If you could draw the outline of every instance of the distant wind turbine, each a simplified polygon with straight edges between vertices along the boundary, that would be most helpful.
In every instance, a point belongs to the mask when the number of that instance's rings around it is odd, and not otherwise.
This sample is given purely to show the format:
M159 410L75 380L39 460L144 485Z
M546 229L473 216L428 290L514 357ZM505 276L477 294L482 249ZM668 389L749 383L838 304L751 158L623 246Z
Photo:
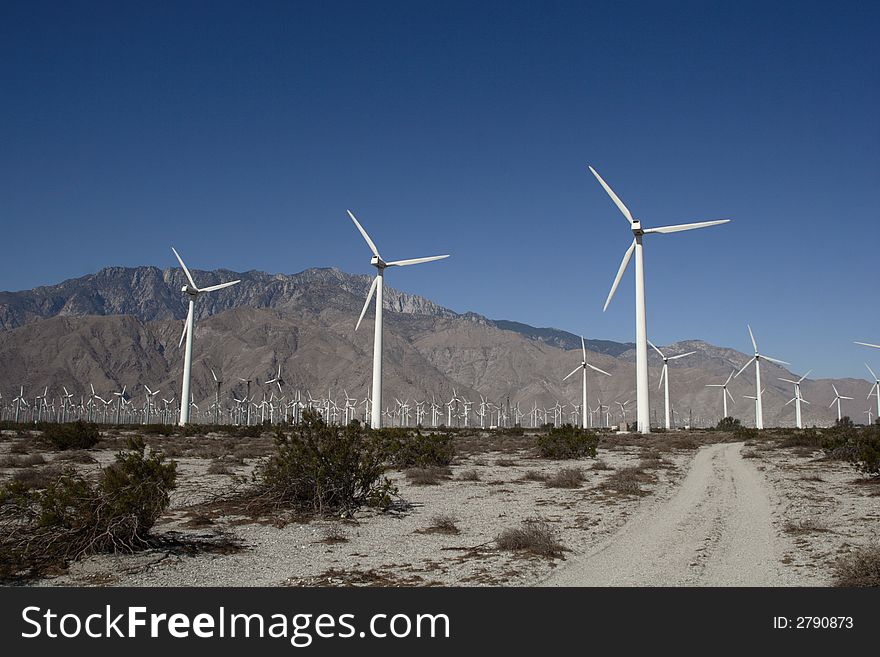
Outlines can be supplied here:
M190 385L192 358L192 348L194 324L194 306L196 298L201 294L218 290L238 284L240 280L231 281L203 288L199 288L195 283L189 271L177 251L171 246L173 252L182 268L189 284L182 287L181 291L188 296L188 313L180 339L179 346L186 340L179 424L183 426L189 422L190 410L190 404L186 402L191 400Z
M794 397L785 404L785 406L795 401L796 415L796 425L798 429L803 429L801 403L809 404L809 402L801 397L800 385L806 378L810 374L811 370L796 381L780 377L779 380L793 384L795 387Z
M736 370L732 370L728 378L724 384L707 384L706 387L718 387L722 388L722 394L724 418L729 417L728 412L727 397L730 397L731 402L736 403L731 393L726 388L734 376Z
M633 242L625 253L605 305L606 310L627 267L634 252L636 257L635 273L636 285L635 309L636 321L637 419L638 430L642 433L650 433L650 416L648 370L648 356L644 267L642 242L644 234L659 233L671 233L713 226L730 222L726 219L653 228L642 228L639 220L635 218L620 199L594 169L590 166L591 171L629 223L633 236Z
M610 376L610 374L590 364L586 360L585 342L582 335L582 348L583 358L582 363L563 379L563 381L574 375L578 370L582 370L583 383L582 386L582 409L584 409L581 415L583 430L588 428L587 422L588 422L586 411L587 407L587 367L595 371Z
M844 396L840 395L833 383L831 384L835 394L835 399L829 405L830 409L835 403L837 404L838 418L838 423L842 418L842 409L841 400L852 400L852 397Z
M664 364L661 373L660 382L657 389L665 383L665 429L670 430L670 410L669 387L668 361L679 359L696 353L694 350L687 353L666 357L660 349L649 340L648 342L653 349L659 354Z
M868 394L866 399L870 399L871 395L874 394L877 399L877 417L880 418L880 378L874 372L866 363L866 367L870 373L874 380L873 385Z
M762 398L764 390L761 388L760 369L760 362L763 359L779 364L787 365L788 363L759 353L755 338L749 325L747 325L749 333L754 349L754 355L737 373L734 377L738 377L753 361L755 363L756 381L756 395L754 398L756 402L756 429L763 429L763 415Z
M355 329L357 331L375 292L376 298L373 360L372 382L371 427L375 429L382 427L382 320L384 277L384 271L387 267L412 265L446 258L450 255L442 255L386 262L381 257L375 244L349 209L348 214L365 240L373 255L371 259L371 265L377 268L377 274L370 288L364 305Z

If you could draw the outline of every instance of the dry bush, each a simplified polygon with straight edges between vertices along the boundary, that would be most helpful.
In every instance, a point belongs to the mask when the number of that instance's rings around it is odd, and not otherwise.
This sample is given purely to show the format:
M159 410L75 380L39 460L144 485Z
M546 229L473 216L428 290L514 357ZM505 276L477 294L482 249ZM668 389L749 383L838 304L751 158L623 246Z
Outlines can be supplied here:
M549 478L547 475L536 470L532 469L527 471L523 474L522 479L526 481L531 481L540 482L545 481Z
M0 457L0 467L13 468L25 468L46 463L45 458L40 454L29 454L24 456L9 455Z
M586 457L595 458L599 437L590 431L577 428L571 425L567 424L557 428L551 428L547 434L539 435L537 439L538 451L543 458L558 459L573 459Z
M404 474L411 483L415 485L439 485L441 481L449 478L451 471L448 467L441 467L431 466L433 467L415 468L410 468L404 471Z
M425 533L459 534L460 530L457 526L457 520L454 516L447 514L439 514L432 517L430 525L426 528Z
M826 524L820 521L810 518L797 521L790 520L785 523L784 532L798 535L803 534L819 532L828 532L830 530Z
M583 471L579 468L563 468L550 477L546 479L546 486L553 488L561 488L570 489L579 488L585 480Z
M323 529L322 543L329 545L343 543L350 541L343 526L338 523L335 523Z
M495 461L495 465L502 467L514 467L518 465L518 464L515 460L511 459L502 458Z
M54 457L54 461L68 462L84 464L97 462L96 459L84 450L69 450L61 453Z
M32 441L28 440L19 440L11 443L9 451L10 454L28 454L33 443Z
M608 490L621 494L630 495L643 495L648 494L641 487L641 483L646 483L651 481L651 476L642 469L638 467L629 466L616 471L600 484L599 489Z
M460 473L458 479L462 481L479 481L480 477L478 471L475 469L469 469L471 470L466 470Z
M834 585L841 587L880 587L880 545L875 544L857 549L837 561L834 568Z
M228 463L220 459L213 460L207 469L207 474L216 475L231 475L235 473L230 468Z
M497 547L502 550L526 552L540 556L552 558L561 557L564 548L546 521L538 518L524 520L520 527L504 529L495 539Z
M15 473L12 480L16 485L21 487L26 490L45 489L61 475L62 470L60 465L51 464L44 467L23 469Z
M591 469L599 471L610 471L615 469L615 468L603 460L596 460L593 465Z

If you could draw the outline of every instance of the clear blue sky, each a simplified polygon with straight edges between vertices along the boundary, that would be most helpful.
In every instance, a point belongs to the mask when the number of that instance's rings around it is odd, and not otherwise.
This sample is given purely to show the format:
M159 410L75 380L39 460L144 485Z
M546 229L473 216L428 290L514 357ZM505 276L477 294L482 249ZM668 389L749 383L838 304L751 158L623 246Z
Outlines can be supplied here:
M451 252L451 260L389 272L388 283L454 308L621 341L633 340L633 275L631 269L607 313L601 307L630 236L624 220L586 169L592 163L647 226L728 217L733 223L703 231L646 238L649 334L656 343L696 337L746 351L750 321L763 351L821 375L866 376L862 360L880 357L850 340L880 341L877 295L878 199L880 192L880 3L814 2L309 2L1 3L0 8L0 205L4 247L0 263L0 289L23 289L89 273L107 265L173 265L172 242L194 267L291 272L322 265L368 274L368 250L344 213L352 207L388 259Z

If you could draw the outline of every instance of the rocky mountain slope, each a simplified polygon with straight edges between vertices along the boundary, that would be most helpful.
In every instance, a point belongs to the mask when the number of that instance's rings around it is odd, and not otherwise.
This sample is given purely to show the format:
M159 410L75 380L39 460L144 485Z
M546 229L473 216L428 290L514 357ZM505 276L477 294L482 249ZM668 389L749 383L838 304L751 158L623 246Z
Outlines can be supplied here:
M182 356L178 342L186 309L179 288L185 283L180 269L106 268L95 274L28 291L0 293L0 392L7 401L22 385L31 399L48 385L56 396L63 385L76 395L86 394L90 382L103 397L125 385L135 399L144 396L143 384L161 389L160 397L179 396ZM260 396L280 363L288 396L296 389L316 397L344 398L344 391L361 401L367 395L371 370L373 322L371 310L357 333L353 329L372 278L331 269L312 269L293 275L219 271L192 273L200 286L240 277L241 284L198 299L192 388L197 403L214 396L211 368L223 379L223 396L245 393L240 378L255 379L253 392ZM421 297L386 288L385 399L450 399L453 390L474 401L482 396L529 410L535 405L580 404L580 378L561 379L580 363L580 338L562 330L537 328L511 321L491 320L474 313L458 314ZM702 423L715 422L721 413L720 391L705 384L722 382L750 356L695 340L667 346L669 353L698 352L675 363L671 370L672 399L682 422L691 415ZM590 404L595 408L600 398L620 420L617 403L635 398L634 345L589 339L589 360L613 376L589 374ZM776 377L792 378L787 371L766 362L761 372L766 386L765 425L793 424L792 388ZM830 381L806 381L802 387L807 424L829 424L837 415L828 405L833 397ZM751 368L729 386L736 400L732 414L753 425L754 406L743 394L754 394L754 376ZM845 412L863 422L869 384L864 380L835 380L840 393L857 399L845 402ZM651 352L652 413L662 423L663 397L656 388L662 362Z

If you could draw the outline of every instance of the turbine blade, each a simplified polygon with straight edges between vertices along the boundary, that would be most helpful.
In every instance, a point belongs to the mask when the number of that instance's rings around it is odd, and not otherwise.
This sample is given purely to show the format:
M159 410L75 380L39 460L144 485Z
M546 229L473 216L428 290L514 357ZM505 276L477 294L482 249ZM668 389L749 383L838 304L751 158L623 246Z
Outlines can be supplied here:
M681 358L692 355L696 353L695 351L685 353L669 357L668 360L672 360Z
M664 376L667 376L667 367L668 367L666 363L664 363L664 365L661 371L661 375L658 386L658 390L662 387L663 383Z
M755 357L753 357L736 373L734 378L738 377L750 364L756 360Z
M183 270L188 281L193 288L197 290L200 288L195 284L191 275L178 252L172 246L171 248L180 264Z
M799 384L804 381L811 372L813 370L809 370L806 374L801 377L797 383Z
M438 256L424 257L420 258L401 260L385 263L389 266L404 266L444 259L449 257L449 255L440 255Z
M215 382L218 382L218 380L214 371L211 367L210 369L211 373L213 378Z
M761 355L761 358L768 360L775 363L785 365L789 365L790 363L778 359L763 355Z
M356 326L356 331L357 331L362 320L369 305L377 286L379 279L378 274L374 279L369 290L366 300Z
M181 347L186 336L188 328L193 311L194 306L190 303L187 318L184 323L183 331L180 338L178 347Z
M240 280L236 280L202 288L200 290L200 292L209 292L214 291L232 286L240 283Z
M649 340L648 339L648 343L665 361L665 357L661 351L654 343Z
M603 312L606 310L610 302L629 263L636 245L636 241L635 238L625 253L609 294L606 300Z
M728 223L731 219L724 219L720 220L717 220L693 223L660 227L644 229L644 233L659 233L664 234L684 231L702 228Z
M877 376L871 368L865 362L865 365L868 370L872 376L875 380L875 382L878 378Z
M351 211L347 210L348 214L364 238L372 252L376 257L381 258L377 249L377 248L365 230L357 220Z
M735 400L731 393L725 388L725 392L728 396L730 398L731 402L735 404Z
M611 374L603 370L588 363L585 365L590 368L597 372L601 373L607 376L611 376Z
M565 377L563 378L563 382L564 381L576 373L583 368L583 366L579 366L576 368L570 373Z
M796 400L796 398L793 398L784 404L786 407L789 403L790 404Z
M797 385L800 382L795 381L780 377L776 377L780 380Z
M623 214L630 224L635 223L631 213L620 199L602 178L592 166L588 166L590 170L602 186L618 208Z
M734 376L735 370L732 370L731 373L728 378L724 385L726 387L730 382Z
M747 326L754 349L755 353L758 353L758 350L755 338L754 337L752 330L751 331L750 325L747 324Z
M859 342L855 342L855 344L857 344L874 348L880 349L880 345L873 344L869 343Z
M835 393L835 395L839 397L840 396L838 391L833 383L832 382L832 387Z
M585 341L583 336L581 336L582 342L582 347L583 357L584 363L586 360L586 354L585 345Z

